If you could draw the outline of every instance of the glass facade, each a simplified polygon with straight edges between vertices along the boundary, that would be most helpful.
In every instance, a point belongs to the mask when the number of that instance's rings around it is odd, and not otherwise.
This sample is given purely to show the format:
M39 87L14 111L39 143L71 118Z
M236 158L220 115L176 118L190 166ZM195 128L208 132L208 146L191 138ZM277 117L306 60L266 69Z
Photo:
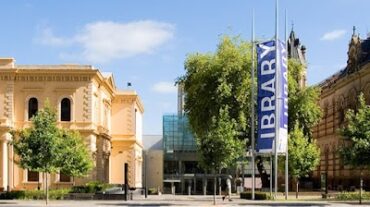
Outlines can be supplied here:
M164 161L164 193L195 194L200 194L202 190L202 184L196 185L196 182L202 182L204 172L199 168L196 153L196 142L189 125L188 118L185 116L172 114L163 116L163 139Z
M171 159L171 156L177 153L188 152L196 152L196 145L194 137L191 132L189 125L188 120L186 116L170 115L163 115L163 147L166 159Z

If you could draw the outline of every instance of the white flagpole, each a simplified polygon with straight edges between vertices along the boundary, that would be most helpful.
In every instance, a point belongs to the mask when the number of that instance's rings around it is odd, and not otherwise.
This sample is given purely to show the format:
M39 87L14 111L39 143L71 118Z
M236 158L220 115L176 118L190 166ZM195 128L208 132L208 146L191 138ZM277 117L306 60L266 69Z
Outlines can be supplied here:
M288 139L287 142L285 157L285 200L289 199L288 198L288 193L289 189L288 184L289 184L288 163ZM287 53L288 51L288 47L287 30L287 10L285 10L285 47ZM287 72L288 70L288 63L287 65ZM288 60L288 57L287 58Z
M276 0L275 11L275 61L276 59L275 64L276 65L275 70L275 135L274 150L275 154L274 161L274 188L275 186L274 193L274 198L277 199L278 183L278 175L277 177L278 169L278 148L279 128L279 99L279 89L278 91L279 85L279 71L280 73L278 46L278 0Z
M255 98L254 97L254 74L255 66L254 62L255 54L254 56L255 50L254 23L254 9L252 12L252 59L251 78L251 136L252 156L252 195L251 197L253 201L255 198L255 133L255 121L254 102Z

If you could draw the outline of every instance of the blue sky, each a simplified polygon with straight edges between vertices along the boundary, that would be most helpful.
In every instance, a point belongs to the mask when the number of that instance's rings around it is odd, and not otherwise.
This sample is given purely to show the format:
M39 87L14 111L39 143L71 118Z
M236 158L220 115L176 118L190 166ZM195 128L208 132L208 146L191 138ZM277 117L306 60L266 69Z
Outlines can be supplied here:
M126 83L131 82L133 87L140 95L145 105L144 124L144 134L162 134L162 114L176 112L176 90L173 86L174 80L184 73L183 64L187 54L194 52L207 52L214 51L221 34L239 35L243 38L250 39L251 11L255 9L257 38L272 38L274 34L274 0L146 0L115 0L97 1L92 0L36 1L17 0L2 2L0 16L1 29L0 42L0 57L15 57L18 64L55 64L70 63L91 64L105 72L113 72L117 86L126 89ZM294 22L294 29L303 44L307 47L308 73L308 84L317 83L346 65L347 49L354 24L363 39L370 30L369 14L370 0L280 0L280 14L281 36L284 36L284 10L287 9L289 26Z

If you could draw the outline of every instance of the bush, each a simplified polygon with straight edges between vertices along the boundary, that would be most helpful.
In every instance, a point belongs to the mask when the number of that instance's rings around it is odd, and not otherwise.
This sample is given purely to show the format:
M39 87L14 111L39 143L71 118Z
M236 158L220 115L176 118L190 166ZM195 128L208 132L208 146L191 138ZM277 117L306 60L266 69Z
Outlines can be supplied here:
M270 193L259 192L255 192L255 200L270 200L272 199L270 195L268 194ZM243 199L251 199L252 197L252 193L250 192L244 192L240 193L240 198Z
M85 184L87 185L84 186L73 186L71 192L72 193L95 193L104 191L108 188L112 187L114 185L110 184L104 183L97 181L92 181Z
M45 199L45 191L43 190L27 190L25 191L17 191L5 192L1 194L0 195L0 199L24 199L41 200ZM70 191L70 189L59 189L55 190L50 190L49 193L49 199L57 200L64 199L64 197L66 197Z
M58 189L56 190L51 190L49 194L49 198L51 199L58 200L62 200L70 193L71 189Z
M16 199L24 199L25 195L25 191L9 191L11 192L6 192L0 193L0 199L5 200L5 199L9 200Z
M29 199L40 200L45 199L45 191L43 190L28 190L24 192L26 193L25 194L24 199ZM49 194L51 191L50 189Z
M360 193L358 192L341 192L340 194L336 195L336 199L341 200L359 200L360 198ZM370 192L366 192L364 190L362 193L362 199L365 200L370 200Z
M157 193L157 188L149 188L148 190L148 194L151 195L157 194L158 192Z

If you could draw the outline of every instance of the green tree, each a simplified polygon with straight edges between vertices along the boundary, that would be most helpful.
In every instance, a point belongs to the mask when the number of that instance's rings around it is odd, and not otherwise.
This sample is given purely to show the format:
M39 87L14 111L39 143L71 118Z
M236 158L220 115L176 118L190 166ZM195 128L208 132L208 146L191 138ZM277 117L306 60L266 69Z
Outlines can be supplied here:
M243 141L239 139L235 139L236 132L235 127L236 123L230 120L227 110L221 109L220 112L219 118L213 118L210 128L209 132L201 139L197 139L197 144L199 151L200 159L200 163L203 168L209 171L216 171L216 172L229 166L238 158L243 154Z
M189 55L185 62L185 66L186 74L178 80L184 87L186 93L185 102L185 111L189 119L189 123L197 141L198 150L200 157L200 162L203 168L217 172L221 169L228 167L242 155L245 148L245 136L250 133L248 121L249 116L250 98L250 90L251 80L250 76L251 54L251 45L243 41L239 38L232 38L226 36L222 37L215 53L202 54L198 53ZM215 195L216 186L214 186L214 193Z
M92 162L89 154L81 139L76 132L59 129L56 124L57 119L55 111L53 109L47 101L44 108L38 111L38 113L31 119L32 123L32 127L16 131L12 131L13 139L12 143L14 146L15 153L18 155L20 167L33 171L45 173L46 195L46 205L48 202L48 186L47 182L48 178L48 174L61 172L68 174L68 175L79 176L85 175L92 167Z
M80 134L76 131L64 129L60 129L62 134L62 143L60 146L60 151L64 154L62 159L60 159L61 163L58 164L61 166L60 170L63 174L68 175L74 177L82 177L86 175L93 167L93 163L91 159L90 154Z
M347 110L345 118L346 118L347 124L345 127L341 128L340 133L342 135L342 139L347 143L339 149L339 153L344 164L357 168L361 171L360 180L360 202L361 204L362 182L362 171L365 169L369 169L370 165L370 106L366 105L364 97L361 92L358 99L358 108L356 112L352 109Z
M320 121L322 115L321 110L317 103L319 102L320 89L315 86L311 86L307 87L300 84L304 71L303 65L296 61L297 60L290 59L288 63L288 88L289 92L288 97L288 106L289 104L288 113L289 117L288 122L288 133L289 173L296 181L296 197L298 197L299 179L304 176L308 176L310 172L316 168L319 163L320 157L320 152L312 137L311 129Z
M288 158L289 164L289 173L296 181L296 198L298 198L299 186L299 179L302 177L308 176L310 172L314 170L319 163L320 159L320 150L314 141L311 142L308 138L299 127L297 123L293 130L289 134L288 146L289 160Z
M288 106L289 104L288 113L289 117L288 122L288 131L292 131L297 123L299 128L303 130L304 135L308 137L311 141L312 137L311 129L320 121L322 113L320 108L317 103L319 102L320 89L316 86L302 87L300 84L304 70L303 66L295 60L290 59L288 69L288 89L289 93Z
M186 94L185 101L185 110L189 118L190 125L197 139L201 140L209 134L212 126L212 121L220 119L221 109L226 110L231 123L237 123L233 128L235 131L234 139L245 139L247 144L250 144L248 137L250 137L250 116L251 86L252 82L251 77L251 44L238 38L232 38L224 36L221 40L215 53L208 53L204 54L198 53L192 54L188 56L185 62L185 66L186 74L178 80L183 83ZM320 107L316 105L319 100L319 89L315 87L301 87L300 83L304 70L303 66L295 60L289 60L288 73L289 101L289 116L288 131L292 130L297 123L299 128L310 140L312 139L311 128L318 123L321 117L321 112ZM269 177L263 163L263 157L257 156L256 161L257 167L262 180L263 187L269 187Z

